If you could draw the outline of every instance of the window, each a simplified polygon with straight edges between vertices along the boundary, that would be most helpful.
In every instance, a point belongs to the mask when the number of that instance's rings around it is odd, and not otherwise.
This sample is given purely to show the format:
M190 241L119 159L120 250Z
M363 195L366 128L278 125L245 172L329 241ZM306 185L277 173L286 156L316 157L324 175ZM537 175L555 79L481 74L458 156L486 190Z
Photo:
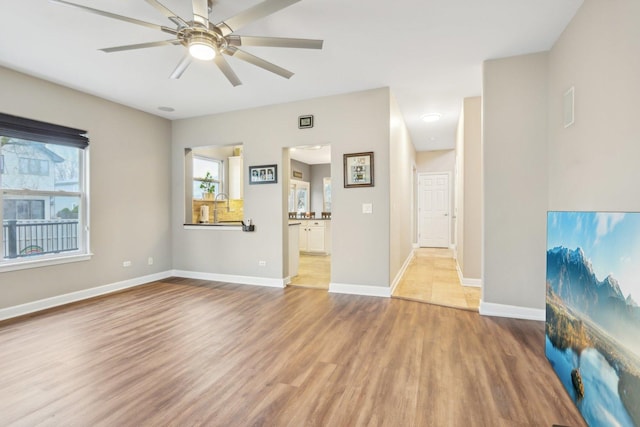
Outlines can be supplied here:
M44 205L46 200L31 200L11 199L7 198L3 203L3 219L7 220L30 219L28 220L39 219L45 219L44 214L45 210Z
M49 162L46 160L37 159L29 158L19 158L19 173L25 175L36 175L45 176L49 175Z
M193 198L202 199L207 183L211 184L213 189L212 193L215 195L221 192L222 184L222 161L220 160L197 156L193 156Z
M74 256L86 257L88 253L88 227L86 187L86 166L88 154L88 141L84 131L12 116L0 113L0 155L2 159L2 173L0 177L2 228L2 242L0 262L0 270L28 267L41 261L52 262L56 260L74 260Z

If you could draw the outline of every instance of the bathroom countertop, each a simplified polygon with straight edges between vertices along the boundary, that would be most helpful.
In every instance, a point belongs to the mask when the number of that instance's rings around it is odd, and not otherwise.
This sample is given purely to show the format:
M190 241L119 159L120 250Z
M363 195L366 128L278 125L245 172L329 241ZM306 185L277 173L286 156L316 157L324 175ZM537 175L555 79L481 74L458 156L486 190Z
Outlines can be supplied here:
M331 218L289 218L290 221L331 221Z

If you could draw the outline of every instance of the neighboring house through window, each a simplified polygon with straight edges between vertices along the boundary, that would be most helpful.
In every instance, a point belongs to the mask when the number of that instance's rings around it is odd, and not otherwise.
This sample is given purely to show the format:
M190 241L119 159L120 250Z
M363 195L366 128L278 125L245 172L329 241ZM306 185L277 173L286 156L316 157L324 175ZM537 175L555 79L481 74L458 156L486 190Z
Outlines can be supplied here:
M0 270L7 269L17 265L23 267L40 260L70 259L75 255L86 256L89 252L88 231L86 175L88 152L88 141L84 131L12 116L0 113L0 151L2 171L0 177L1 198L2 239Z

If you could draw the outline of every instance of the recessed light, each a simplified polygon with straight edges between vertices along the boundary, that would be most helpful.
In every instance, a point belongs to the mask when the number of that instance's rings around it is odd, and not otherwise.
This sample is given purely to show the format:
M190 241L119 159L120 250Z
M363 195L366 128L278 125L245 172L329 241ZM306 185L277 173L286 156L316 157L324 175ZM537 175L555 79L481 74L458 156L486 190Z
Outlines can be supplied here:
M174 108L166 106L162 106L158 107L158 110L166 112L174 112L175 110Z
M431 122L435 122L440 120L442 116L442 114L438 113L428 113L423 115L422 114L421 118L423 121L428 123Z

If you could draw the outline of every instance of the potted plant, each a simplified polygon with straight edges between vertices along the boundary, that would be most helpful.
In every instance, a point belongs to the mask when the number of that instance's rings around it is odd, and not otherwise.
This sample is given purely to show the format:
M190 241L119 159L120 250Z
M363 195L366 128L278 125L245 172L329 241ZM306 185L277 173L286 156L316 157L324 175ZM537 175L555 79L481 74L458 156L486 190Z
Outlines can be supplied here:
M208 170L205 176L201 182L200 189L203 190L203 200L213 200L215 192L215 184L213 180L213 177Z

